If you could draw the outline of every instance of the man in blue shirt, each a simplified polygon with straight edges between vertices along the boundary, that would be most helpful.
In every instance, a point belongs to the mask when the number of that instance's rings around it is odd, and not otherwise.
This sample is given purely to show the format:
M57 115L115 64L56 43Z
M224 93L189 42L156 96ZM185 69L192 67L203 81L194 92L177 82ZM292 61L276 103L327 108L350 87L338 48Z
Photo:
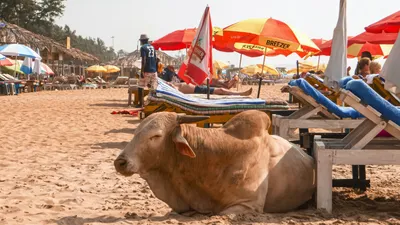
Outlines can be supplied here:
M139 87L138 92L140 100L140 106L143 107L144 101L143 88L148 88L152 90L155 90L157 86L157 76L156 72L157 72L156 52L154 48L150 43L149 45L149 39L147 35L146 34L142 34L139 39L141 44L140 52L141 56L142 63L141 66L141 73L139 81Z

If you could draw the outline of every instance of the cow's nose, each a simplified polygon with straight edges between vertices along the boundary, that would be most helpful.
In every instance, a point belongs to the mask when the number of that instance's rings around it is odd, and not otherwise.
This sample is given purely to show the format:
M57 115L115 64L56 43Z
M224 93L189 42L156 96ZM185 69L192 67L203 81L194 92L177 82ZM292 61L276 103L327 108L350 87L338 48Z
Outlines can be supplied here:
M127 164L127 160L126 160L122 158L118 158L114 161L114 165L117 171L122 171L126 168Z

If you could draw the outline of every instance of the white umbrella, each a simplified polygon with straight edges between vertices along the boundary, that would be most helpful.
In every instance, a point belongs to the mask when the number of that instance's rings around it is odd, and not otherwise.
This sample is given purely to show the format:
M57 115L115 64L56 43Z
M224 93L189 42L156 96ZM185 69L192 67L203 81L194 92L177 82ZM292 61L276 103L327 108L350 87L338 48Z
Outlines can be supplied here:
M0 54L0 60L3 60L7 58L3 55L1 54Z
M32 58L37 59L41 59L40 55L39 55L33 50L27 46L20 44L9 44L1 46L0 47L0 54L1 54L9 56L15 56L15 57L19 56Z
M331 87L338 88L338 83L342 77L346 76L347 72L347 31L346 8L346 0L340 0L339 15L338 21L333 33L331 53L325 73L325 82Z
M399 61L400 57L400 32L397 37L396 41L387 59L382 69L381 74L385 79L385 89L396 94L400 94L400 78L399 73L400 69L400 65Z

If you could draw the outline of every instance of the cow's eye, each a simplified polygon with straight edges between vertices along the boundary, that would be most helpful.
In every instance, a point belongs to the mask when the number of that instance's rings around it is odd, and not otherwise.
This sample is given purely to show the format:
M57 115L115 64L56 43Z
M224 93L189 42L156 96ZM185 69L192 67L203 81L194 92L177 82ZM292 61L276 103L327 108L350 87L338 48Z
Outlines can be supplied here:
M156 139L161 137L161 135L155 135L151 137L150 136L150 141L152 141Z

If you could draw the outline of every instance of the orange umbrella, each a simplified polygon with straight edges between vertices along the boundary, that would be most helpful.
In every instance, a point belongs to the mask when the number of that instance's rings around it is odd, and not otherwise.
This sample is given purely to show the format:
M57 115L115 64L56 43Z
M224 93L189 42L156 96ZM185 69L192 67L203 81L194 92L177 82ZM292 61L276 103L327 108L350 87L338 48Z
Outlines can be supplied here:
M229 26L223 29L224 40L229 43L234 43L238 42L247 43L264 46L269 48L286 50L292 52L300 51L309 52L319 52L319 49L314 42L305 35L287 24L281 21L270 18L263 18L261 19L252 19L244 20Z

